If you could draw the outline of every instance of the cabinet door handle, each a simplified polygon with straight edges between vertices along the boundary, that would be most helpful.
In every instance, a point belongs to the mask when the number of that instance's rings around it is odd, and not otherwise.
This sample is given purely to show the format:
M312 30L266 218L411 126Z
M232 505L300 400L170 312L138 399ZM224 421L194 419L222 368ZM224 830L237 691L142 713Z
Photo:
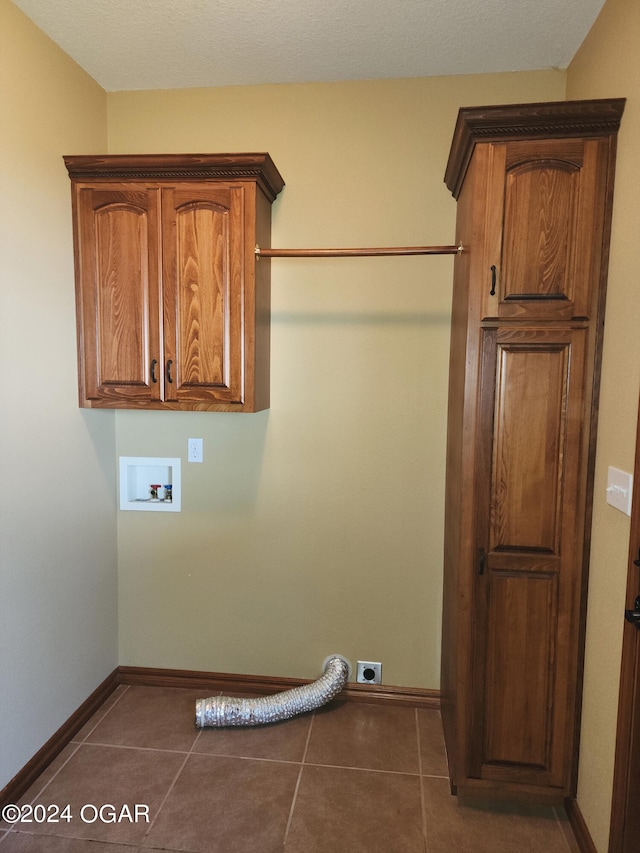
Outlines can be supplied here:
M478 550L478 574L483 576L485 569L485 549L481 547Z
M167 381L169 384L173 384L173 379L171 373L171 369L173 362L170 358L167 362L166 369L166 375Z
M633 610L625 610L625 619L632 624L638 629L640 629L640 596L638 596L635 601Z
M492 264L490 268L491 272L491 281L492 287L491 285L490 295L494 296L496 292L496 266Z
M156 371L157 359L153 359L151 363L150 372L151 379L152 383L157 383L158 380L156 375Z

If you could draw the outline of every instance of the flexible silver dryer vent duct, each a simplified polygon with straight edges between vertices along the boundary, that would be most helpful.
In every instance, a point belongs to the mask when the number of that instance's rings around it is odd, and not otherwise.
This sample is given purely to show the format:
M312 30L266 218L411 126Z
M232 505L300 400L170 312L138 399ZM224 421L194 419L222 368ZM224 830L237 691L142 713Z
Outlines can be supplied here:
M351 668L347 659L337 655L325 659L323 676L312 683L291 689L271 696L247 699L220 696L196 700L195 724L197 728L210 727L255 726L281 721L314 709L327 703L341 691L349 678Z

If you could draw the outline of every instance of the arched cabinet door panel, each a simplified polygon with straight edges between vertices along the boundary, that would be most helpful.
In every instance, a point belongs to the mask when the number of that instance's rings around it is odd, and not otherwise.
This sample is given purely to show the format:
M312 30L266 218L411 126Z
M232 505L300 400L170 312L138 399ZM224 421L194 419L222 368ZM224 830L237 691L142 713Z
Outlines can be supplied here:
M105 400L115 405L129 401L142 403L160 400L161 389L158 362L160 335L157 244L159 233L159 192L146 187L121 185L106 189L85 187L78 193L78 218L80 223L78 312L82 333L80 354L84 397L93 402Z
M242 229L243 189L239 187L201 188L166 190L163 207L165 240L164 281L165 353L171 363L166 380L166 396L167 400L199 402L216 401L242 402L243 382L242 348L244 289L244 237Z
M495 230L487 258L486 282L483 317L522 320L548 319L552 320L588 318L596 312L600 280L598 275L605 237L603 217L597 213L605 205L602 197L610 164L610 145L607 139L573 139L501 143L490 146L491 171L492 181L487 185Z

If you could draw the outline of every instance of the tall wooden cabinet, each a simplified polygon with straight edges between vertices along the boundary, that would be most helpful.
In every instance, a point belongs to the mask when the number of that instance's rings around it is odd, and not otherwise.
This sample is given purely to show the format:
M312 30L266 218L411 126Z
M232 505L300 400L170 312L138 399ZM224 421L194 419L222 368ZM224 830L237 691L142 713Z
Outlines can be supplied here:
M448 420L442 672L442 711L453 791L469 794L534 797L559 802L575 793L575 788L599 370L617 132L624 105L623 99L462 109L459 114L444 180L458 202L457 241L465 247L455 261Z
M80 406L88 407L246 411L255 411L269 407L270 261L256 258L254 246L269 247L271 204L285 184L268 154L221 155L91 156L64 157L72 183L78 330Z

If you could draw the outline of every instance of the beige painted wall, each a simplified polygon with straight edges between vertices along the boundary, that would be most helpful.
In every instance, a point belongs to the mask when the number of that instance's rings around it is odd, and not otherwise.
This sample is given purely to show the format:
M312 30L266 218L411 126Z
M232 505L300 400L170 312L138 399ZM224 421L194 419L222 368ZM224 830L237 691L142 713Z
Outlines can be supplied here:
M610 814L629 533L629 518L605 504L607 467L611 465L633 472L640 375L640 337L638 333L638 317L640 250L638 240L640 229L638 151L640 144L640 66L636 55L640 41L640 5L634 0L609 0L568 71L567 98L626 97L627 101L619 138L615 198L603 360L586 651L584 697L578 802L598 851L607 851Z
M103 150L106 144L106 101L104 92L7 0L0 0L0 357L2 367L0 480L0 789L8 782L117 664L115 480L114 473L114 415L81 411L77 408L73 263L69 182L61 155Z
M183 510L181 514L119 513L120 661L125 664L315 678L327 654L338 652L353 660L381 660L384 683L435 688L439 686L444 464L452 258L273 260L272 404L269 412L252 415L123 412L116 415L118 454L183 457ZM455 203L444 186L443 176L458 107L472 104L564 99L565 73L545 73L109 94L109 148L112 153L269 150L287 183L273 210L273 246L286 247L446 244L454 240ZM188 437L204 437L204 465L186 464L186 443Z

